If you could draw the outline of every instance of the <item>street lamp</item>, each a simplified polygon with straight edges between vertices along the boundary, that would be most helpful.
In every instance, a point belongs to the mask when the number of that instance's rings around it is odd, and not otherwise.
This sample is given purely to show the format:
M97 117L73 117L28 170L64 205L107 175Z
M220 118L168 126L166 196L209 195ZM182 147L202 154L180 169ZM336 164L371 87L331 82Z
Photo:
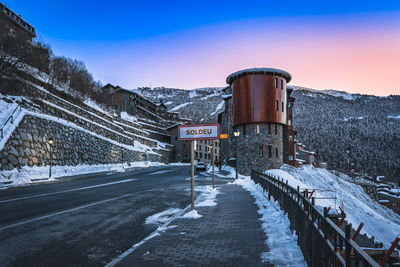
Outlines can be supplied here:
M236 179L238 179L238 137L240 136L240 132L237 130L233 133L236 138Z
M54 140L51 136L47 141L50 146L50 165L49 174L49 178L51 178L51 174L52 160L52 147L54 143Z

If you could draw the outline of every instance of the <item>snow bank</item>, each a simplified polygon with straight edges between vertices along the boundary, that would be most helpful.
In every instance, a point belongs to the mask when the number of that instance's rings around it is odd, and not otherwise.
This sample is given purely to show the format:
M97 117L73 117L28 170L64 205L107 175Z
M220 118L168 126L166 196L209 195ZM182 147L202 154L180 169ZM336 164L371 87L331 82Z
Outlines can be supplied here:
M287 216L280 208L279 204L272 199L268 201L268 199L260 186L255 184L249 177L243 177L243 178L235 180L234 184L237 184L248 190L255 199L255 202L259 208L258 213L261 215L262 227L267 237L266 244L269 248L269 252L264 252L261 257L264 263L267 261L276 266L307 266L300 248L297 244L297 237L296 233L292 233L290 229L290 222Z
M216 197L220 192L218 188L213 189L212 186L208 185L206 186L197 186L195 187L195 191L197 191L201 193L201 195L196 199L195 206L196 207L216 206L218 204L217 203L215 199Z
M195 210L193 210L189 212L184 214L185 215L181 216L181 218L192 219L197 219L202 217L202 215L198 214L199 213Z
M52 166L52 176L53 177L49 178L49 166L35 166L31 167L27 166L23 166L19 171L17 168L9 171L0 171L0 183L9 183L2 186L0 184L0 188L4 188L28 184L37 182L36 179L41 179L40 181L46 180L47 181L53 181L58 177L79 175L84 174L99 172L109 171L120 172L124 172L126 168L137 167L141 167L158 166L164 164L157 162L130 162L132 163L116 164L80 165L72 166Z
M351 223L356 228L362 222L365 224L360 234L366 234L371 237L374 236L376 241L382 242L387 249L400 233L400 216L396 214L391 210L381 205L377 202L369 197L363 190L361 186L345 181L351 178L344 174L340 173L336 175L325 169L314 168L310 165L303 166L296 168L286 165L281 168L267 171L269 174L276 175L288 181L289 185L295 188L298 186L302 188L316 189L315 197L328 197L337 196L337 201L334 199L316 199L316 204L321 210L325 207L329 207L335 208L343 201L346 214L346 220Z

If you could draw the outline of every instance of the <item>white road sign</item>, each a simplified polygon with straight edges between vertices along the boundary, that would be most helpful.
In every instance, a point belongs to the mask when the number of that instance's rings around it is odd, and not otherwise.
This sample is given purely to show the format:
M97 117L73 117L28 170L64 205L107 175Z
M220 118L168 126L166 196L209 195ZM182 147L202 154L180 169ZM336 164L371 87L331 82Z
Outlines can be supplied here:
M219 124L204 124L202 125L183 125L179 126L178 130L179 132L178 139L181 140L190 140L211 139L219 139L219 132L220 134Z

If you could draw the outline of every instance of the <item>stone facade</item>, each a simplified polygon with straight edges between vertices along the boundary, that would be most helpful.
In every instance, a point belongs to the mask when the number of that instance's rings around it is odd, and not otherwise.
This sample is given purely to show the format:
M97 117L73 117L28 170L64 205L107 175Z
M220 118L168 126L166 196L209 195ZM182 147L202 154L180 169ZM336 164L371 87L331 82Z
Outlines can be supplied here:
M6 143L1 153L0 170L11 170L22 166L49 165L51 160L53 165L101 164L107 164L146 160L157 161L163 161L167 158L168 152L162 150L163 157L153 154L147 154L127 149L106 141L88 133L42 118L30 115L25 116ZM51 148L47 141L51 137L55 140Z
M251 170L262 171L269 169L281 168L283 161L283 125L271 123L250 123L252 124L245 124L246 130L244 130L244 125L240 125L236 128L240 131L240 136L234 138L238 138L238 150L239 152L237 157L238 163L239 173L246 175L250 175ZM257 128L259 129L257 134Z
M225 102L225 110L218 115L218 122L221 128L220 127L221 134L227 134L229 138L225 139L220 139L220 159L223 164L228 165L233 163L228 159L236 158L236 150L233 148L236 148L236 142L235 138L233 134L232 121L232 106L231 87L227 87L224 92L225 94L223 98Z

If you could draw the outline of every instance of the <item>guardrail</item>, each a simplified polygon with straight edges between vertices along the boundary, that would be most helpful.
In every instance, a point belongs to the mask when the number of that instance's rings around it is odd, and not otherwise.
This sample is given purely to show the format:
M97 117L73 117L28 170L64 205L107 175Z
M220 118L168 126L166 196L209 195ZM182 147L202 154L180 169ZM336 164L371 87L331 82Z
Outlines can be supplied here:
M16 107L6 121L5 121L0 129L1 134L1 138L5 137L4 136L4 129L5 127L10 120L11 124L13 124L14 120L14 115L18 108L19 108L21 112L22 107L19 102L17 106L18 107Z
M323 214L314 204L314 197L311 201L300 192L299 188L295 189L282 180L276 179L269 175L252 170L251 175L252 180L268 192L268 198L273 197L287 214L290 221L291 229L296 231L298 238L298 242L308 266L379 266L377 262L375 261L350 238L350 225L346 225L345 233L329 219L326 207Z

